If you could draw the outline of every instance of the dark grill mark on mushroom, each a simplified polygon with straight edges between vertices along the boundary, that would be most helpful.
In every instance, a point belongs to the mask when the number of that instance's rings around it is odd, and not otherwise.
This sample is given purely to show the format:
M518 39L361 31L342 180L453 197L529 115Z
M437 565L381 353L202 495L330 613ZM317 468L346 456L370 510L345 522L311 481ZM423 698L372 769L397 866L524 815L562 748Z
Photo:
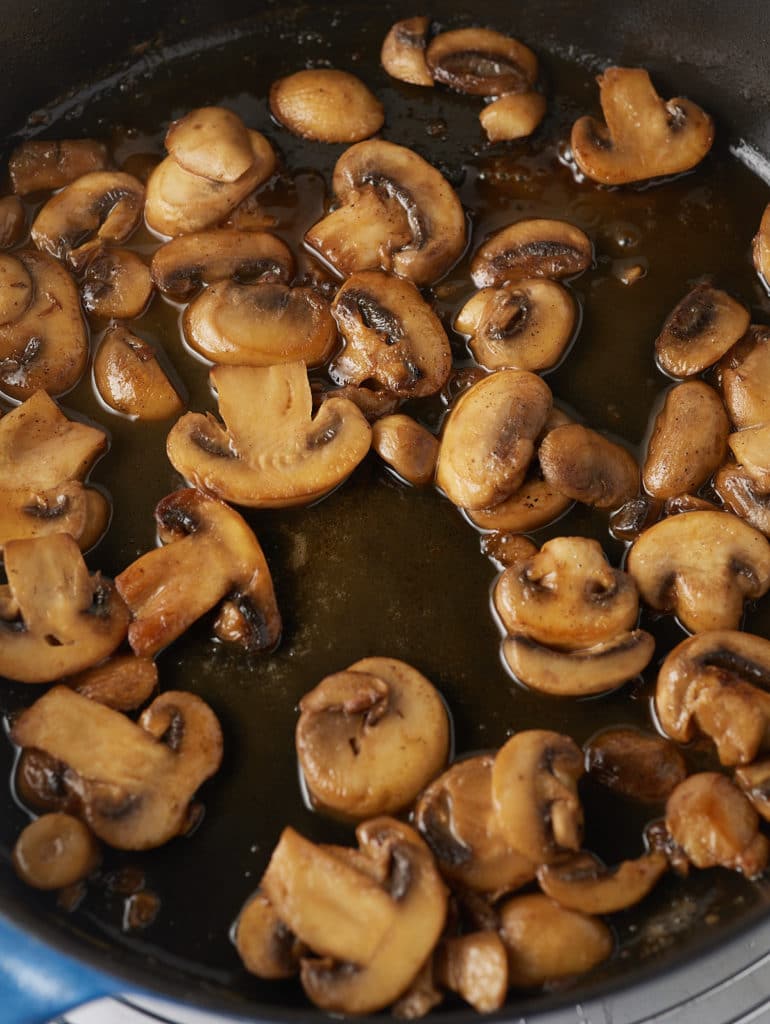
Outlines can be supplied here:
M545 240L530 242L497 255L491 261L494 268L504 270L517 266L524 261L532 259L562 263L578 263L582 261L581 255L574 247L558 242Z

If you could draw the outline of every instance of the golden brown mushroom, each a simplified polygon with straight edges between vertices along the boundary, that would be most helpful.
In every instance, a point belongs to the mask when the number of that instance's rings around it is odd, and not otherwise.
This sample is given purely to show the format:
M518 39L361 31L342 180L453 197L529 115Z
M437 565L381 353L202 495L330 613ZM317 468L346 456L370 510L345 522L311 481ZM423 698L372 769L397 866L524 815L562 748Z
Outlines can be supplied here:
M153 287L149 268L139 255L131 250L115 248L107 249L99 245L89 256L81 289L84 308L94 316L106 319L132 319L140 316L150 301Z
M756 270L766 287L770 287L770 204L768 204L763 214L757 234L753 240L753 259Z
M496 931L480 931L446 939L438 949L435 972L438 983L457 993L479 1013L489 1013L500 1009L504 1004L508 989L508 957L505 945Z
M179 166L191 174L224 184L232 184L242 178L251 168L254 156L249 132L238 115L223 107L204 107L193 110L170 125L165 138L166 148Z
M234 940L239 955L249 973L265 979L284 979L298 975L301 956L306 952L306 948L279 918L269 901L259 889L244 906L236 922Z
M23 238L26 226L26 214L22 202L14 195L0 197L0 250L13 247Z
M706 284L699 284L683 298L668 317L655 343L656 358L663 371L676 378L690 377L702 372L718 360L742 338L749 326L750 318L748 310L725 292Z
M427 87L434 86L433 77L425 59L425 55L430 19L425 16L416 16L395 23L387 33L381 49L380 59L383 67L390 76L411 84Z
M623 796L647 803L663 803L687 774L685 760L675 745L656 734L644 733L636 729L619 727L605 730L592 738L586 746L586 767L590 776L602 785Z
M723 397L733 424L738 430L770 421L770 328L753 324L740 341L724 355L718 367L719 376Z
M749 765L745 765L737 768L734 777L736 782L741 788L759 815L766 821L770 821L770 760L761 760Z
M568 222L548 219L523 219L496 232L482 245L473 258L471 266L471 276L477 288L496 287L534 277L560 278L575 276L589 267L594 256L591 241L582 230Z
M528 91L535 82L538 72L537 58L532 51L515 39L492 30L480 28L468 28L440 33L435 36L427 48L426 57L427 64L435 80L457 91L473 95L491 96Z
M18 875L27 884L40 890L56 890L75 884L88 876L98 866L100 859L99 847L90 831L80 820L65 813L56 812L43 815L27 826L16 841L13 851L13 865Z
M546 99L542 94L534 92L505 94L484 107L479 116L482 127L491 142L507 141L527 137L535 131L546 113Z
M632 906L646 897L667 870L669 862L662 852L654 851L634 860L628 860L609 868L591 853L582 853L558 863L542 865L538 870L538 881L545 894L567 909L591 915L611 914Z
M372 429L372 446L377 453L400 477L415 486L422 486L431 482L434 476L439 444L435 436L410 417L402 414L383 416L374 423Z
M759 492L754 482L744 468L734 463L726 463L717 471L713 482L715 490L729 510L742 519L750 526L770 537L770 495Z
M377 133L384 123L384 107L360 79L344 71L325 68L304 69L271 84L269 96L270 110L276 120L294 134L300 137L328 143L353 143L361 141Z
M158 672L155 663L148 658L140 657L129 654L118 654L99 665L86 670L66 680L66 684L73 688L79 694L115 710L126 712L134 710L146 702L158 686Z
M8 166L14 193L21 196L45 190L61 189L88 173L108 170L109 160L106 146L102 143L89 139L77 140L30 140L19 145L11 154Z
M561 494L586 504L601 508L616 509L638 493L639 486L639 468L634 457L624 447L607 439L597 432L575 422L554 428L546 434L537 453L544 480Z
M728 443L734 457L759 494L770 494L770 422L756 426L748 427L729 436Z
M106 331L94 358L93 370L96 387L104 403L112 409L138 420L151 421L167 419L181 412L185 404L158 361L155 350L146 342L121 325L114 325Z

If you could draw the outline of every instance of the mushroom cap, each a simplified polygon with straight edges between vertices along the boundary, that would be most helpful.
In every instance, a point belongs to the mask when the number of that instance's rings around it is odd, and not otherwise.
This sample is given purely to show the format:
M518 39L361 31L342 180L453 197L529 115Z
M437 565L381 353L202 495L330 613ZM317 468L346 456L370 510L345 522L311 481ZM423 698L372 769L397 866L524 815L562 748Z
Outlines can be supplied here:
M325 68L313 68L302 70L272 83L269 95L270 110L276 120L294 134L300 137L328 143L354 143L366 139L380 130L384 122L384 108L376 97L359 78L347 72Z
M615 913L635 905L647 896L668 869L668 860L663 852L653 851L633 860L628 860L609 868L591 853L581 853L562 862L541 866L538 870L538 882L545 893L565 908L587 914L594 915Z
M760 493L748 473L740 466L734 463L726 463L716 473L713 483L714 488L727 508L742 519L750 526L770 537L770 495Z
M438 981L452 991L456 992L479 1013L490 1013L503 1007L508 990L508 955L502 940L496 931L486 930L447 938L439 948L436 966Z
M576 423L571 423L552 429L544 438L538 451L538 458L544 479L560 493L577 501L600 508L617 508L636 495L639 489L639 468L633 455L620 445L607 439L597 432Z
M16 256L9 254L0 254L0 325L4 325L14 322L25 313L31 303L33 294L33 284L31 276L24 265Z
M87 173L107 170L110 163L106 145L93 139L73 140L27 140L14 149L9 159L8 168L14 193L21 196L45 190L61 189Z
M30 886L43 890L56 890L75 884L90 874L100 862L99 847L89 829L78 819L68 814L57 812L42 815L24 828L13 847L13 865L20 878Z
M147 658L137 657L131 654L118 654L99 665L95 666L69 678L66 683L82 695L116 710L125 712L134 710L147 702L158 685L158 672L155 663Z
M587 770L592 778L603 786L623 796L646 803L662 803L687 775L687 767L682 755L676 746L656 733L645 733L633 728L618 727L602 731L591 739L585 747Z
M379 814L394 813L409 805L426 784L440 772L447 759L449 744L449 723L445 706L433 685L413 667L395 659L376 657L360 660L344 671L329 675L299 701L300 715L296 729L296 747L302 773L315 806L357 821Z
M770 287L770 204L768 204L763 214L758 231L753 240L752 250L754 266L766 287Z
M476 526L483 530L507 531L515 534L530 532L555 521L566 512L573 503L572 499L562 494L544 480L529 474L520 487L508 498L489 509L475 510L465 510L468 517Z
M26 212L23 204L17 196L10 195L0 198L0 249L11 248L20 242L24 236L26 229Z
M706 284L700 284L690 291L678 304L667 319L655 343L656 358L661 369L672 377L683 378L698 374L716 362L743 337L750 323L750 316L747 309L725 292Z
M738 430L770 421L770 328L763 325L751 325L746 333L723 357L718 366L718 370L722 394L733 424Z
M215 367L209 375L219 395L219 407L226 429L211 417L189 412L178 421L167 438L167 452L172 465L198 488L239 504L261 508L274 508L308 503L323 496L343 481L369 452L372 431L361 411L347 399L329 398L312 418L312 397L304 362L264 367Z
M299 959L305 949L291 931L279 918L266 896L259 889L243 907L235 926L234 939L236 947L246 969L260 978L271 979L283 979L295 976L299 970Z
M479 119L488 139L492 142L515 140L529 136L536 130L546 113L547 105L545 96L536 92L524 92L504 95L485 106L479 115Z
M710 117L698 106L686 98L678 97L665 101L657 94L646 69L611 67L598 76L601 106L606 125L587 115L578 119L572 127L571 148L577 165L586 176L605 185L620 185L684 172L698 164L710 150L714 136L714 126Z
M384 69L390 76L410 84L426 87L433 87L433 78L425 58L425 53L430 20L427 16L415 16L395 23L388 32L382 45L380 56L381 63Z
M433 481L439 446L437 437L410 417L402 414L384 416L374 422L372 429L372 447L383 460L402 478L414 486L424 486Z
M763 494L770 492L770 424L763 424L758 426L748 427L729 436L728 443L736 460L741 466L745 474L749 477L758 493Z
M150 271L143 259L132 250L117 248L107 249L99 244L88 260L84 278L80 288L84 307L88 313L106 319L133 319L140 316L148 304L152 295L153 287Z
M255 155L252 150L250 133L239 116L226 108L218 107L201 107L193 110L170 124L165 139L166 148L179 166L191 174L219 183L232 184L242 178L251 168Z
M435 80L457 91L473 95L491 96L528 91L537 79L538 65L536 55L516 39L492 30L481 28L467 28L440 33L434 37L427 48L426 57L427 64Z
M565 221L539 218L525 218L503 228L490 236L477 251L471 263L471 276L477 288L494 287L535 277L559 278L575 276L589 267L593 257L593 249L590 239L581 229Z
M770 761L763 760L736 768L734 775L734 781L738 784L760 816L767 821L770 820Z
M158 361L154 348L122 325L114 325L106 331L93 360L94 381L101 398L111 409L142 421L154 421L167 419L182 412L185 404Z
M459 507L472 510L490 508L511 496L522 484L535 450L534 442L540 433L551 410L552 396L549 388L539 377L526 371L502 370L484 378L467 390L456 402L445 422L437 463L436 480L449 499Z
M770 545L764 536L730 513L711 511L692 511L663 520L644 531L630 549L626 565L627 571L634 578L644 602L659 611L673 612L689 632L736 628L742 618L744 600L763 596L770 586Z

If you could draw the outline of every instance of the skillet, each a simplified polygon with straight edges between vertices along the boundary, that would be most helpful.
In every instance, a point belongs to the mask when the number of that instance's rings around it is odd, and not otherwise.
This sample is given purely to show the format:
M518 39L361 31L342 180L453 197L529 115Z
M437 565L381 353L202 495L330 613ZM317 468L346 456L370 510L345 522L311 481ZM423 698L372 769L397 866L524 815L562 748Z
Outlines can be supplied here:
M346 841L347 830L312 820L298 799L291 736L296 699L322 676L368 653L388 653L414 662L442 686L454 714L458 751L498 745L517 721L566 729L581 740L618 718L617 703L591 701L568 713L552 704L532 710L511 688L496 660L497 641L485 601L493 573L478 551L478 539L454 512L432 495L404 495L369 463L349 485L313 511L263 516L255 523L272 565L297 565L296 537L305 535L310 553L302 568L276 579L288 633L274 670L245 664L208 644L204 628L191 638L192 661L182 667L173 649L160 662L164 687L191 687L209 701L223 720L228 756L221 776L203 792L208 814L197 834L143 860L149 886L161 894L161 914L151 929L127 935L121 930L122 896L103 885L72 915L20 886L10 869L9 852L25 818L8 791L0 799L0 905L4 914L30 935L123 979L118 988L142 987L257 1020L310 1019L314 1016L294 988L260 983L245 976L223 936L262 868L280 825L292 823L330 841ZM357 54L374 54L392 21L417 12L407 4L314 4L301 7L234 2L157 5L91 1L27 10L1 2L6 95L0 114L0 137L26 133L106 135L117 114L148 133L194 104L225 99L278 142L288 167L302 170L309 205L321 203L320 171L328 175L339 148L313 149L276 132L265 112L264 95L271 79L321 56L359 72L387 102L389 138L414 146L452 177L479 140L475 108L459 98L402 91ZM763 43L770 28L770 13L749 3L701 3L696 17L686 0L625 4L553 2L487 3L474 19L517 36L539 51L553 88L589 106L588 76L574 76L561 58L576 57L593 70L610 60L647 66L664 89L688 94L716 116L721 149L709 174L741 197L734 210L745 241L755 229L767 192L745 172L724 169L727 140L770 154L770 94ZM757 925L770 899L770 889L715 872L663 887L641 917L619 924L631 952L568 991L514 1002L503 1020L639 983L731 939L735 969L757 957L739 931ZM168 465L146 458L147 447L125 423L110 421L113 460L121 472L94 478L107 484L114 501L116 527L90 562L114 573L154 542L150 509L178 483ZM650 402L633 398L646 365L631 344L612 398L588 387L588 357L577 353L551 385L595 425L640 441ZM669 269L636 330L648 340L694 268ZM745 255L716 229L701 259L730 287L747 287L728 276ZM604 852L622 854L624 833L639 834L638 822L613 805L614 828L599 828ZM468 5L443 1L437 14L447 26L469 23ZM63 403L98 417L85 385ZM6 713L30 701L30 693L10 686L1 703ZM595 215L571 192L559 200L576 220ZM672 217L694 183L672 184L668 210ZM769 321L770 306L754 291L745 297L757 319ZM588 515L571 523L575 532L595 533L606 528ZM194 408L208 400L198 378L187 382ZM459 175L455 183L483 198L485 187ZM631 942L641 925L646 936L662 932L670 941ZM770 636L770 619L760 612L749 627ZM65 95L46 120L27 116ZM451 1007L439 1015L459 1022L475 1015ZM629 414L619 427L607 405L620 404ZM133 868L137 859L115 857L110 869ZM160 332L171 322L166 312L146 326ZM400 606L424 609L407 622L397 613ZM583 326L603 336L596 313ZM488 198L488 222L504 213ZM131 501L141 478L142 509ZM441 593L459 583L463 598ZM10 745L1 771L11 774ZM324 614L322 597L336 597ZM287 202L279 189L274 205Z

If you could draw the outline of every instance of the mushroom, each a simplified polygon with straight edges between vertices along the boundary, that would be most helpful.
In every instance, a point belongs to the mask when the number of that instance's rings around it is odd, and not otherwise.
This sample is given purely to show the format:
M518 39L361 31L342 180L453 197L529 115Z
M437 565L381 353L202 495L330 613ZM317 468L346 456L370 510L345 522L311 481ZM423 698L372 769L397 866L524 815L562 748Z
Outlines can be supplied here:
M39 890L54 890L73 885L90 875L99 864L100 856L98 845L89 829L78 819L68 814L58 812L43 815L25 827L14 845L12 860L17 874L27 884Z
M766 287L770 287L770 204L767 205L763 214L758 232L754 238L752 248L754 265L759 275Z
M342 275L379 267L407 278L419 287L428 286L440 278L460 256L466 246L466 222L459 199L442 174L411 150L382 140L360 142L346 150L336 164L332 184L338 207L307 231L304 239Z
M500 1009L504 1004L508 989L508 958L505 945L496 931L480 931L448 938L439 947L435 971L438 983L457 993L479 1013L489 1013Z
M562 494L544 480L530 472L519 488L508 498L489 509L475 510L466 510L466 515L478 527L483 530L507 531L513 533L521 533L530 532L554 522L562 516L573 503L572 499Z
M387 391L376 391L366 387L349 386L325 388L322 384L320 392L314 390L314 402L321 403L331 398L345 398L353 402L359 409L370 423L376 422L379 418L393 414L400 404L400 399L394 393ZM313 385L318 387L318 382L314 380Z
M745 600L760 598L770 588L770 545L765 537L732 514L714 511L692 511L665 519L646 530L633 544L627 558L627 570L634 579L644 601L658 611L674 613L689 632L736 628L741 620Z
M495 288L485 288L473 296L462 308L455 321L455 329L469 336L469 348L476 361L489 370L511 368L534 371L544 371L554 368L564 354L574 335L578 311L575 301L564 287L553 281L537 278Z
M646 495L639 495L630 499L610 514L609 520L610 533L614 538L626 542L634 541L644 530L657 521L661 513L661 502ZM678 501L682 496L678 496L674 500ZM684 511L689 509L680 509Z
M706 284L700 284L690 291L679 303L668 317L655 343L656 359L661 369L672 377L681 378L695 376L716 362L742 338L749 326L750 318L748 310L725 292Z
M350 276L338 292L331 307L345 346L330 368L331 375L338 383L359 385L370 381L405 398L422 397L439 392L448 379L452 364L452 355L448 339L439 319L411 282L379 271L364 271Z
M588 178L606 185L620 185L684 172L696 166L710 150L714 136L714 126L710 117L698 106L686 98L678 97L665 101L657 94L646 69L611 67L598 76L601 106L606 124L587 116L579 118L572 127L571 148L578 167Z
M449 722L443 700L430 682L414 668L395 659L376 657L358 661L347 669L328 676L299 701L300 716L296 728L296 747L301 770L314 806L353 821L396 812L408 806L427 783L439 773L446 762L449 746Z
M88 354L88 341L77 289L68 272L53 258L43 253L24 250L3 257L0 272L0 338L0 385L10 397L23 400L40 388L55 396L69 390L76 384L85 370ZM26 299L18 301L19 291L7 292L14 282L23 281L30 302L22 309Z
M36 813L61 812L76 814L78 807L78 800L65 787L63 779L66 768L62 763L40 751L29 749L20 751L13 783L15 791L22 803Z
M440 33L433 38L426 51L427 64L435 80L457 91L473 95L490 96L529 91L537 78L538 68L536 55L516 39L491 30L480 28L467 28Z
M493 900L534 880L536 864L517 851L507 840L498 825L492 798L492 771L494 759L492 755L478 755L457 762L430 784L420 797L415 807L414 822L436 858L439 869L447 879L475 892L488 893Z
M21 241L24 235L26 226L26 213L23 205L17 196L11 195L0 197L0 250L13 247Z
M18 609L17 614L0 619L0 676L26 683L46 683L94 665L110 655L125 638L128 622L128 611L110 582L98 575L90 576L77 544L69 534L60 533L29 539L7 541L4 547L5 568L11 595Z
M211 417L189 412L170 430L166 451L174 468L201 489L239 504L260 508L278 508L315 501L343 482L367 454L371 441L371 428L358 408L347 399L329 397L312 420L312 395L303 362L265 367L214 367L209 375L219 395L219 407L226 429Z
M678 384L668 392L662 409L655 420L642 471L643 484L648 493L659 498L673 497L688 492L693 493L712 476L724 459L729 429L728 418L718 394L705 382L698 380Z
M542 94L534 92L505 94L484 107L479 116L482 127L491 142L515 140L529 136L536 130L546 113L546 99Z
M244 965L249 972L261 978L275 980L290 978L298 974L301 956L306 952L306 948L279 918L269 901L259 889L243 907L235 925L234 940L238 953Z
M327 360L337 342L337 333L327 300L313 289L306 287L291 288L282 283L261 283L244 285L233 282L220 282L207 288L189 304L183 318L185 337L192 348L215 363L239 366L268 366L302 360L310 367L320 365Z
M762 760L749 765L738 767L735 772L734 778L760 816L767 821L770 821L770 761Z
M107 330L96 353L93 364L94 382L101 398L109 408L138 420L149 421L163 420L179 414L184 406L182 399L158 361L155 350L146 342L121 325L114 325Z
M132 613L132 621L128 631L129 642L135 654L146 657L153 656L180 636L195 621L226 597L218 622L232 630L234 614L241 629L240 643L251 652L274 649L280 637L281 622L269 569L257 539L241 516L224 503L193 489L176 491L160 501L155 510L159 538L163 546L143 555L116 578L116 587Z
M723 775L712 772L702 772L689 777L676 788L668 800L666 808L666 825L673 839L684 851L688 859L695 867L704 868L719 866L742 872L749 878L756 878L765 870L770 856L770 843L758 830L758 815L747 798L736 785Z
M539 377L526 371L502 370L484 378L463 393L452 409L444 425L436 472L436 482L452 502L462 508L473 510L489 508L509 498L522 484L535 450L535 440L541 432L551 410L552 396L549 388Z
M639 486L639 468L634 457L622 446L607 439L597 432L576 423L570 423L548 432L539 448L538 457L544 480L562 494L580 502L600 508L616 509L638 493Z
M98 171L83 175L50 198L39 211L32 225L31 237L37 247L55 257L64 258L95 235L102 243L123 242L132 234L141 219L145 195L144 185L131 175L115 171Z
M736 515L747 522L749 526L770 537L770 495L759 493L753 481L744 468L733 463L727 463L718 470L714 478L714 489L727 507Z
M748 476L757 492L765 495L770 493L770 422L764 424L745 428L729 436L728 443L736 460L740 465L744 473Z
M166 149L179 167L192 175L223 184L234 184L249 171L254 161L253 137L239 116L223 107L201 107L193 110L170 125L165 138Z
M646 803L663 803L677 785L686 778L687 770L683 756L674 745L657 734L645 733L636 729L619 727L606 730L593 737L586 746L586 766L590 777L616 794Z
M543 894L534 893L511 898L501 909L501 937L508 950L509 972L509 983L516 988L531 988L587 972L611 956L613 948L612 933L601 920L562 907Z
M222 755L222 736L218 721L208 706L196 695L170 690L155 699L136 724L123 714L80 695L66 686L55 686L15 720L10 736L20 748L37 750L64 764L62 783L77 805L76 813L102 841L118 849L141 850L156 848L181 833L187 824L190 801L201 784L218 770Z
M565 221L548 219L522 219L494 233L474 255L471 265L471 276L477 288L497 287L535 277L558 278L571 277L581 273L591 265L593 254L592 242L581 229Z
M158 671L154 662L147 658L126 654L114 656L100 665L88 669L65 681L79 694L115 710L126 712L134 710L146 702L158 686Z
M770 421L770 328L752 324L740 341L724 355L717 368L723 397L733 423L738 430Z
M382 45L380 56L382 66L390 76L410 84L427 87L434 86L433 77L425 59L425 53L430 20L427 16L415 16L395 23L388 32Z
M629 908L644 899L668 869L667 857L662 852L654 851L634 860L628 860L609 868L591 853L582 853L558 863L542 865L537 871L538 882L545 894L567 909L591 915L610 914Z
M392 1004L390 1012L395 1019L406 1020L413 1020L422 1018L443 1001L445 992L438 988L434 976L434 964L432 955L425 962L416 976L402 995Z
M133 319L140 316L149 303L153 288L149 268L138 254L130 250L117 248L108 250L100 245L88 260L81 288L81 292L84 308L93 315L105 319Z
M384 107L360 79L344 71L325 68L313 68L300 71L274 82L269 91L269 104L272 115L280 124L299 137L327 143L355 143L368 138L380 130L384 122Z
M435 436L409 416L403 415L387 415L376 421L372 428L372 447L383 460L403 479L415 486L424 486L433 480L439 445Z
M497 753L492 770L492 794L498 829L511 846L535 864L547 864L559 859L568 851L580 849L583 830L583 813L576 786L584 770L582 752L568 736L545 730L525 730L512 736Z
M14 193L21 196L40 191L62 189L87 173L106 171L109 166L109 159L106 146L102 143L89 139L76 140L29 140L16 147L9 158L8 168Z
M661 728L674 740L685 743L691 741L699 730L714 739L721 763L729 765L750 763L770 743L770 641L744 632L726 629L700 633L678 644L666 657L659 672L655 697L655 705Z
M487 555L500 570L504 569L525 559L537 553L537 546L528 539L520 534L509 532L492 532L482 536L480 547L483 553Z
M265 231L241 231L227 228L196 232L176 238L159 247L153 255L151 269L153 282L163 294L179 302L189 301L202 286L232 278L242 284L257 281L265 281L287 284L294 274L294 259L288 246L279 238Z

